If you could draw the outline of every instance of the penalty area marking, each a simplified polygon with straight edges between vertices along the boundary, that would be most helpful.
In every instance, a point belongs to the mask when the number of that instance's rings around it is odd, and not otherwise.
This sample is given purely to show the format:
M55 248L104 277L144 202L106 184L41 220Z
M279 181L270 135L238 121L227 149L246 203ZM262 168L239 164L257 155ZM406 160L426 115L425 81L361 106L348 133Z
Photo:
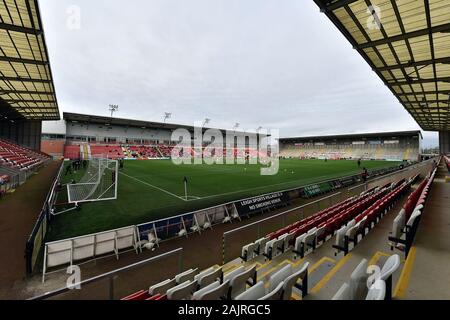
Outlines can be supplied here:
M193 201L191 200L189 200L189 197L188 198L188 200L184 197L179 196L166 190L151 184L134 177L126 174L122 172L119 173L129 178L146 185L150 187L158 190L186 202L187 201ZM201 198L195 197L190 197L191 198L197 198L193 200L197 200Z

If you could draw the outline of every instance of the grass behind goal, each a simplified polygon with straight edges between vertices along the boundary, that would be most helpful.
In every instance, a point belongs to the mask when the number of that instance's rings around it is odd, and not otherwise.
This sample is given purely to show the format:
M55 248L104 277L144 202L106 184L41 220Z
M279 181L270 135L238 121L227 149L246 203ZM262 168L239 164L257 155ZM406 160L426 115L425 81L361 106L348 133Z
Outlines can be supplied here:
M82 204L82 210L57 216L53 222L49 236L49 240L55 240L83 235L168 217L239 199L302 186L327 179L350 175L361 172L357 165L356 161L340 160L334 161L289 159L280 161L280 169L278 174L274 176L260 176L260 166L254 165L186 165L176 166L169 160L126 161L123 169L119 170L118 179L118 191L117 200ZM395 166L397 162L375 161L363 161L361 167L371 169ZM73 178L81 177L84 173L78 172L71 175L63 176L63 183L67 183ZM183 177L188 177L188 200L184 196ZM58 200L60 204L66 201L63 193ZM64 204L57 209L62 210Z

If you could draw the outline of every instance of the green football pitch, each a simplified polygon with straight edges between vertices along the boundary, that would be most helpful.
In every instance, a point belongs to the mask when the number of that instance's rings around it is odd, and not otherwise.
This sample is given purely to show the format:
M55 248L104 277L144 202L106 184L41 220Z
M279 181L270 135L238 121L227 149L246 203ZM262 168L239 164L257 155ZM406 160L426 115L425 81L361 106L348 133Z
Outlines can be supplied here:
M169 160L125 161L124 168L120 170L118 185L118 199L114 200L82 204L82 211L73 211L56 216L52 222L48 240L56 240L98 232L130 225L148 222L228 202L262 194L294 188L328 179L345 176L361 172L357 165L356 161L344 160L332 161L287 159L280 161L280 168L277 175L269 176L260 175L260 165L175 165ZM397 162L375 161L363 161L361 166L370 169L396 166ZM80 178L83 172L79 172L62 177L63 184ZM58 202L63 203L67 201L66 188L58 195ZM188 199L185 198L184 177L188 178ZM65 206L59 206L56 210L62 210Z

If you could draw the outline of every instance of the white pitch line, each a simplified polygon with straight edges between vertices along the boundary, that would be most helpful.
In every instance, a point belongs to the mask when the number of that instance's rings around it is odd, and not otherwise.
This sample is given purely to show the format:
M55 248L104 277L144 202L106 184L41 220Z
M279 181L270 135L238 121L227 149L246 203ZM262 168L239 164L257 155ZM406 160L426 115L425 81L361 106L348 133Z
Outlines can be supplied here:
M172 193L166 190L141 180L134 177L126 174L122 172L119 173L129 178L141 183L158 190L170 195L179 199L186 202L186 201L190 201L192 200L187 200L182 197Z

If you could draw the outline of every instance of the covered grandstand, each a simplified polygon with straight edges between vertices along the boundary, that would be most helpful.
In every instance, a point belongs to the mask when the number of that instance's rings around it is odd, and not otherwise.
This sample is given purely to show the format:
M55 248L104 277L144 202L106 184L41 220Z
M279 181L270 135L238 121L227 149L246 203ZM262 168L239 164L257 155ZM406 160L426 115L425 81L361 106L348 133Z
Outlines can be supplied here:
M38 2L33 0L12 0L1 2L0 7L0 206L2 230L0 240L5 245L0 248L0 284L0 299L9 294L14 283L23 278L25 272L24 255L24 245L29 238L36 221L45 215L42 209L53 180L59 168L59 163L51 161L51 157L41 151L41 134L43 121L60 119L58 105ZM45 237L45 227L31 236Z
M336 135L332 136L306 137L283 138L279 140L281 157L307 159L359 159L380 160L403 161L420 161L422 135L420 131L409 131L407 132L394 132L363 134Z
M58 132L43 132L42 150L55 157L63 156L68 159L89 158L93 156L104 155L114 159L153 159L170 158L173 147L179 142L172 140L172 133L178 129L185 129L194 135L195 126L169 123L164 123L90 115L70 113L65 112L62 119L58 124ZM257 143L259 138L257 133L228 130L229 135L235 138L235 143L239 137L244 139L248 147L250 138L255 138ZM227 129L218 129L225 137ZM203 132L212 128L201 128ZM226 147L226 140L223 145Z
M3 3L0 7L0 43L1 47L0 64L0 175L9 176L8 181L16 181L9 187L14 188L25 181L28 175L50 159L47 155L40 152L41 142L42 121L49 120L56 120L60 118L58 107L43 29L37 1L11 1Z
M364 59L423 130L439 132L441 153L450 153L450 52L449 48L450 34L450 11L446 0L395 1L341 0L314 0L321 10L347 39Z

